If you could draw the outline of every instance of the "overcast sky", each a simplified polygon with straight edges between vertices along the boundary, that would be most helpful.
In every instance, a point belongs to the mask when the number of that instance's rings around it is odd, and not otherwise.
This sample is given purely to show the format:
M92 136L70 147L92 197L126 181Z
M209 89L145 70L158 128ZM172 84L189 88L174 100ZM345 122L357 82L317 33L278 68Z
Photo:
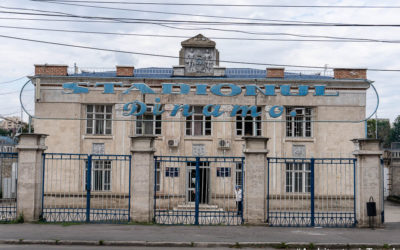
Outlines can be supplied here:
M360 68L400 69L400 27L321 27L220 25L206 25L202 26L173 24L174 29L154 24L126 23L91 23L85 22L0 19L0 26L11 26L35 28L58 29L162 35L177 35L189 38L200 33L216 41L220 54L220 60L281 64ZM0 18L66 19L68 18L36 15L25 15L5 12L16 12L43 13L9 8L26 8L60 12L84 16L97 16L119 18L143 18L148 19L239 22L238 20L137 12L132 10L160 11L202 15L227 16L235 17L315 22L373 24L400 24L400 8L384 9L336 8L282 8L236 7L164 6L109 4L87 4L108 7L121 8L126 10L115 10L37 2L25 0L0 0ZM74 63L83 68L115 68L115 65L133 65L137 68L146 67L171 67L178 64L178 59L163 58L89 50L15 40L0 37L0 115L20 115L19 91L27 79L25 78L9 83L5 82L33 74L35 64L66 64L72 67ZM28 30L0 27L0 35L103 48L177 56L180 48L180 43L185 38L150 37L86 34ZM399 96L400 84L400 72L370 72L367 77L374 82L380 97L379 118L390 118L392 122L400 113ZM249 41L216 39L220 37L304 39L292 36L274 35L260 35L202 29L203 28L230 29L248 32L278 32L295 34L362 38L382 40L399 40L399 43L359 43L276 41ZM262 1L216 0L214 1L193 1L193 3L250 4L311 5L361 5L400 6L400 2L395 0L374 1L370 0L320 1L315 0L280 0ZM31 112L34 112L33 97L33 88L29 85L23 95L23 101ZM372 112L377 102L373 92L369 89L367 100L367 116ZM223 67L250 67L263 69L267 66L255 66L221 63ZM161 2L190 2L179 0L160 1ZM297 71L302 69L288 67L287 71ZM194 28L200 30L184 30L176 28ZM255 21L243 20L243 22L263 22Z

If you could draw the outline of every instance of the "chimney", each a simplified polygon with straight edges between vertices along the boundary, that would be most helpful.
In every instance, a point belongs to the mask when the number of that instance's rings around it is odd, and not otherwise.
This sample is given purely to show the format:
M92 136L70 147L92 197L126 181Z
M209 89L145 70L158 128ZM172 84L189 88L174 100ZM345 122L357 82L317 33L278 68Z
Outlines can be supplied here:
M267 68L266 71L267 71L266 76L268 78L284 78L284 68Z
M116 76L121 77L133 77L134 75L134 66L118 66L117 64L116 69Z
M35 64L35 75L60 76L67 76L68 74L68 65L54 65L50 64L38 65Z
M367 79L367 70L365 69L358 69L340 68L335 68L334 71L334 78L337 79Z

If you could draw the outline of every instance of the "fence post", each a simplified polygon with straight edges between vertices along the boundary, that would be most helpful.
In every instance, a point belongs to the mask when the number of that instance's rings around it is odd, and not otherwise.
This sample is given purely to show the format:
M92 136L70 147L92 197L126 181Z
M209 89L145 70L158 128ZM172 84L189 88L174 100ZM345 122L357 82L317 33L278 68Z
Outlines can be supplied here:
M90 155L88 156L87 167L86 186L86 193L87 191L86 198L86 222L90 223L90 205L91 207L90 200L92 184L92 156Z
M380 140L374 139L355 139L351 141L355 144L355 150L353 153L357 159L355 184L356 190L356 212L358 227L364 227L369 225L368 220L366 204L371 196L372 196L376 204L377 216L373 218L375 226L381 226L381 213L383 210L382 203L383 195L382 174L380 162L380 158L383 153L380 149Z
M311 169L310 184L311 188L310 193L311 205L310 203L311 213L311 226L314 227L315 225L315 188L315 177L314 179L315 173L315 159L313 158L312 157L311 162L310 171Z
M245 140L245 148L244 152L245 158L245 179L244 183L245 187L244 190L245 194L243 195L244 199L243 210L245 222L253 224L258 224L265 223L266 213L266 203L267 177L266 173L267 165L267 156L268 152L267 147L268 138L264 137L246 136L242 138Z
M149 222L153 221L154 187L155 183L154 168L154 152L156 151L154 147L154 139L158 136L148 135L144 135L142 136L131 136L131 153L132 157L131 186L130 188L132 197L130 207L131 218L137 222Z
M21 134L19 137L19 143L17 147L18 155L18 166L17 197L17 218L23 216L25 222L38 221L41 213L42 213L42 201L43 169L43 159L42 155L47 148L45 145L45 139L47 135L41 134Z

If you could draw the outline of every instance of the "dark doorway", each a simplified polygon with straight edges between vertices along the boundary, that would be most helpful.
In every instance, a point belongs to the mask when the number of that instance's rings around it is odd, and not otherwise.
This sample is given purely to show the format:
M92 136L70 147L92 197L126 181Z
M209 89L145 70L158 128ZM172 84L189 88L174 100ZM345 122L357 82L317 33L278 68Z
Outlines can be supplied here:
M199 162L199 192L200 190L199 197L199 203L202 204L208 204L209 200L209 179L210 173L209 162ZM196 162L188 162L187 167L188 167L187 174L187 202L195 202L195 196L196 174Z

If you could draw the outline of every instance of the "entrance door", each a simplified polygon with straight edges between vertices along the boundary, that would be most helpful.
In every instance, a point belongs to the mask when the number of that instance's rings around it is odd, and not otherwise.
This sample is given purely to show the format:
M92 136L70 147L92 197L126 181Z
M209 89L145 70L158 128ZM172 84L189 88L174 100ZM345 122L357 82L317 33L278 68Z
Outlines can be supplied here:
M208 204L209 198L209 178L210 174L209 162L199 162L199 170L198 177L197 181L199 182L199 204ZM195 193L196 187L196 162L188 162L187 165L187 203L194 203L196 197Z

